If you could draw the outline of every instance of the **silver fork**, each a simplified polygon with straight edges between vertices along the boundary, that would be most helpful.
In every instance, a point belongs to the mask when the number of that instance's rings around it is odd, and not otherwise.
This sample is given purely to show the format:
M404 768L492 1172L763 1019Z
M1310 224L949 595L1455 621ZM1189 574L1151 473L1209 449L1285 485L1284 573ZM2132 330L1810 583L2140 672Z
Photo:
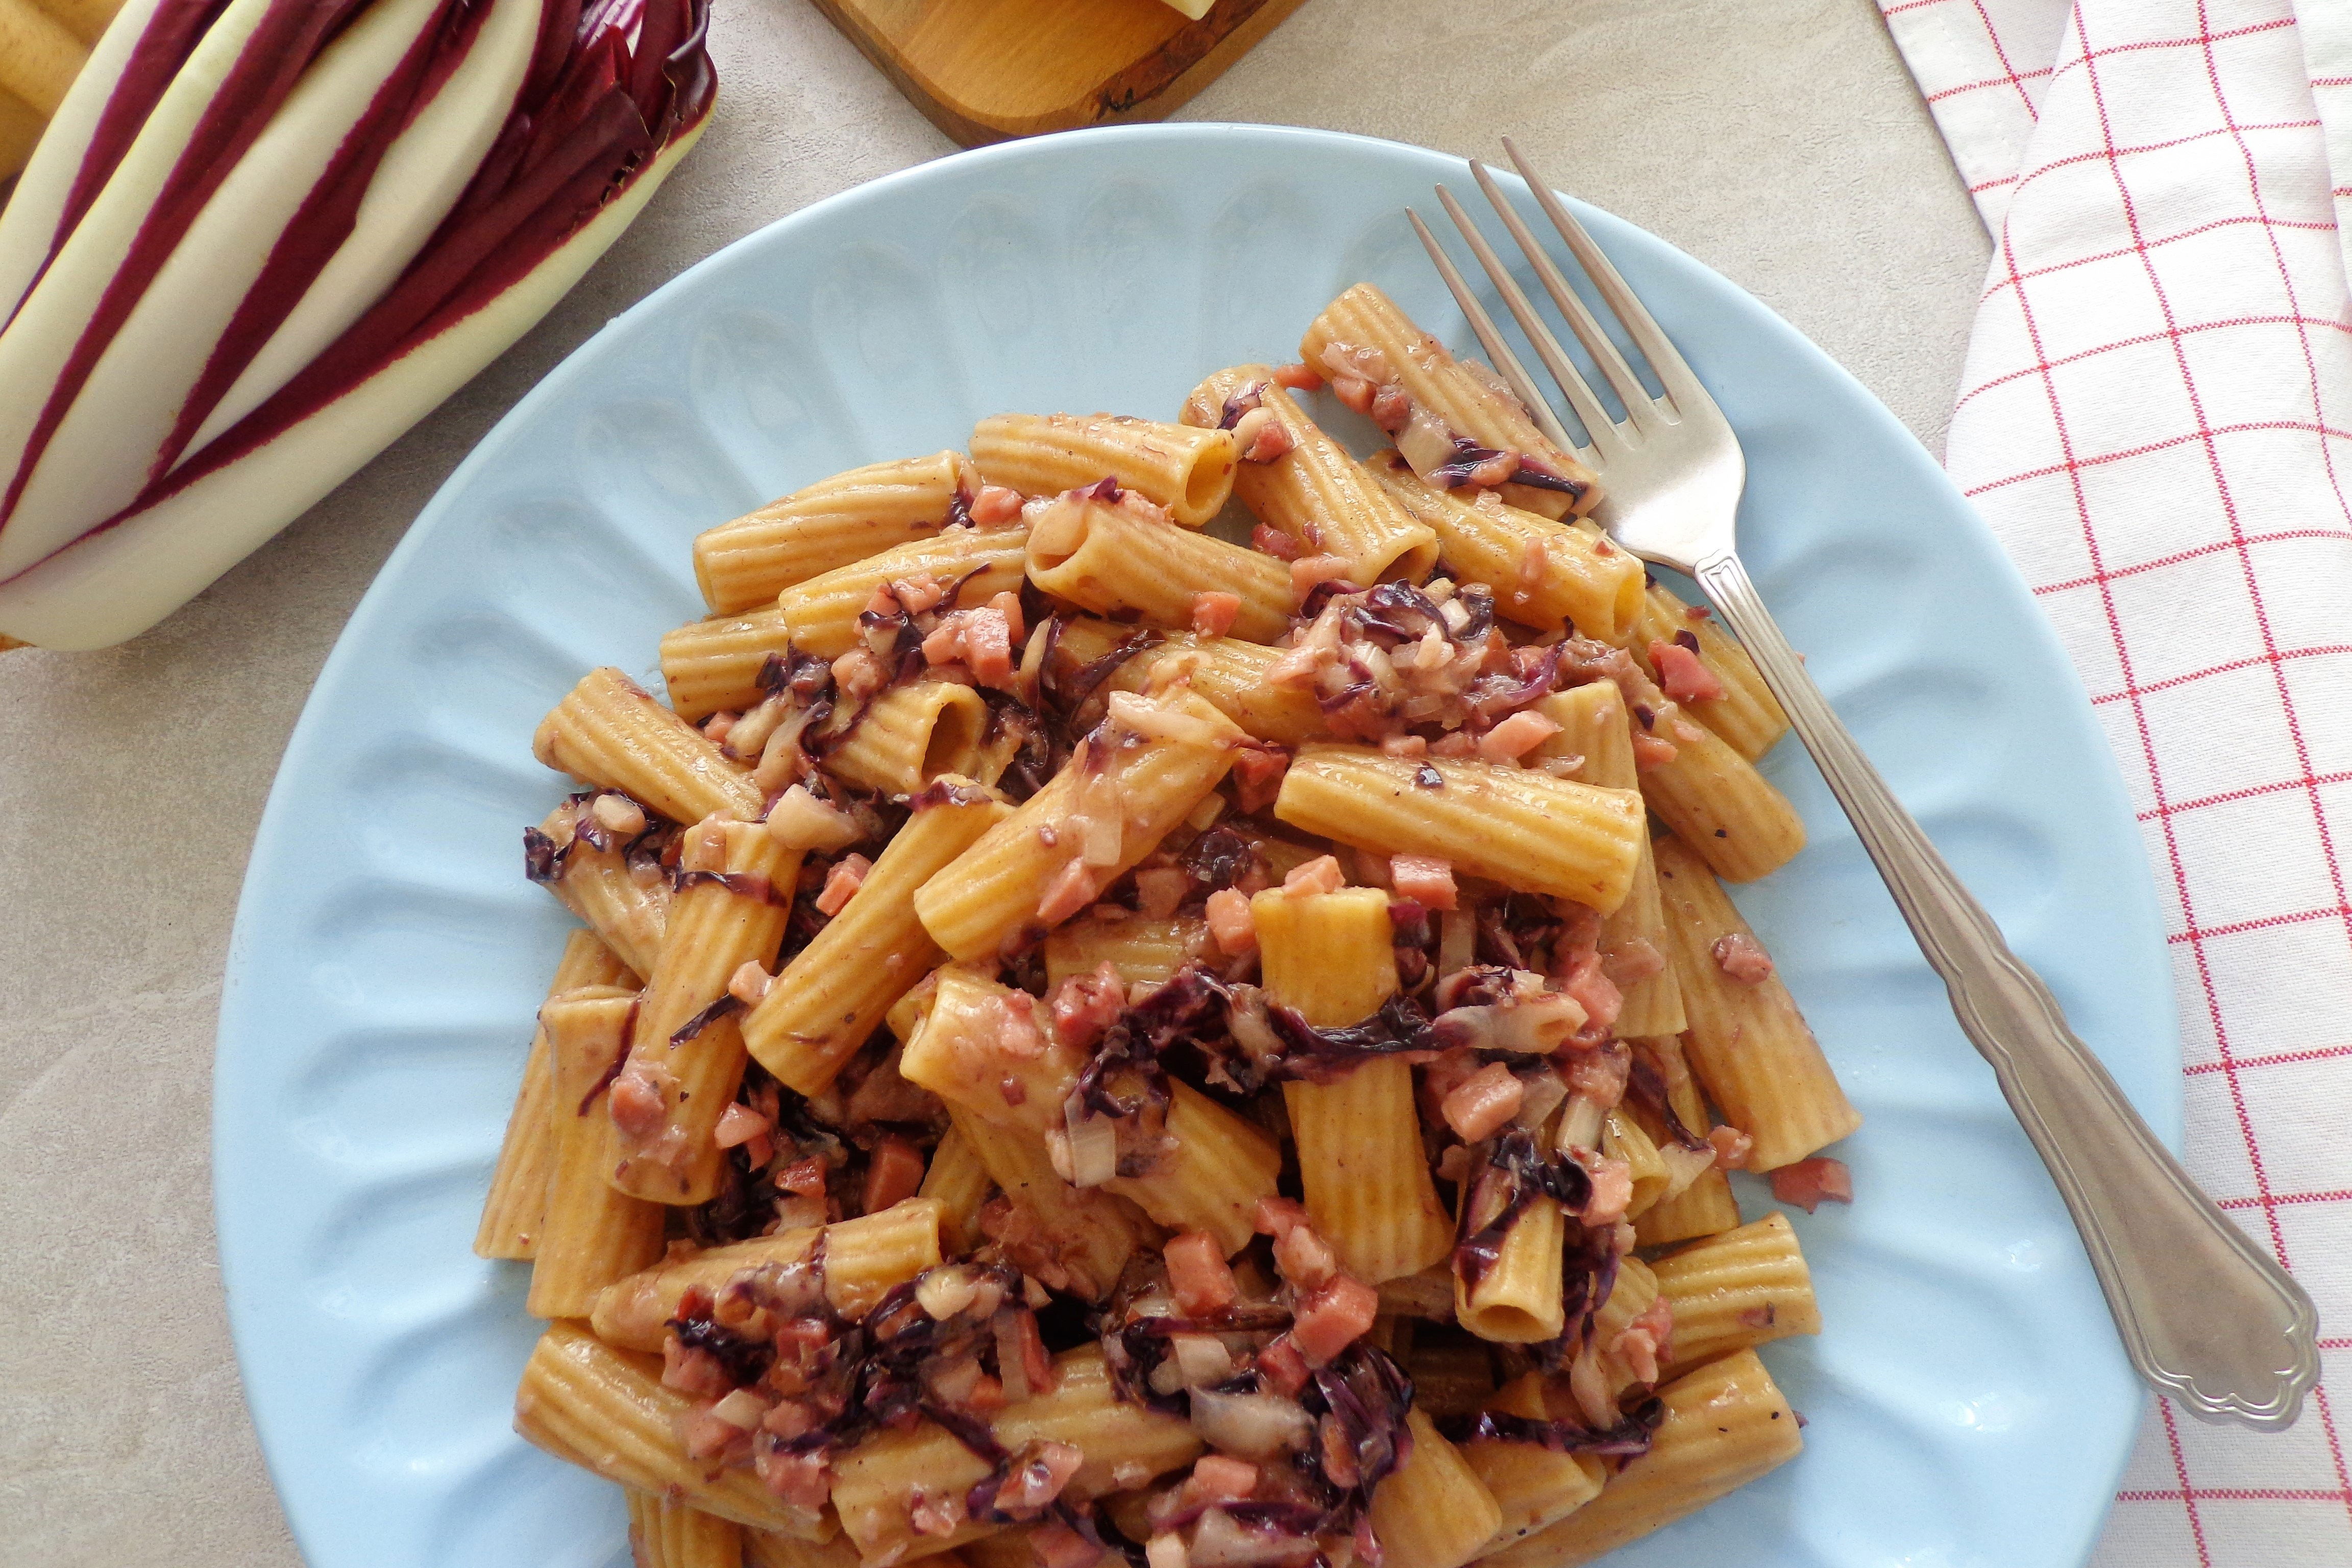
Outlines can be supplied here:
M2080 1233L2134 1367L2149 1384L2203 1418L2276 1430L2292 1424L2318 1373L2315 1312L2305 1292L2200 1192L2130 1106L2106 1070L2071 1029L2045 984L2020 960L1851 737L1762 604L1735 550L1735 514L1746 477L1743 454L1732 428L1681 354L1563 203L1506 138L1504 147L1538 204L1665 390L1654 399L1482 163L1470 161L1471 172L1552 300L1628 413L1615 421L1450 191L1437 186L1440 200L1591 437L1590 447L1573 441L1420 216L1407 215L1488 353L1549 437L1602 474L1607 494L1594 519L1634 555L1693 576L1747 648L1844 810L1932 966L1944 981L1961 1027L1993 1068L2005 1097L2048 1168Z

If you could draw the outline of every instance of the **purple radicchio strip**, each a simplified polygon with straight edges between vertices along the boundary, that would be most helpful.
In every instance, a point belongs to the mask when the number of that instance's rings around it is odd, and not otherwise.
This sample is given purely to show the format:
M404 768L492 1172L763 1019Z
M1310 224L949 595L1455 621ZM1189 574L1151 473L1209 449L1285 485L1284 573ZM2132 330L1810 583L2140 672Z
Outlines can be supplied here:
M1663 1401L1654 1395L1635 1405L1615 1427L1596 1431L1573 1422L1541 1420L1490 1412L1441 1418L1437 1424L1441 1433L1454 1442L1496 1441L1538 1446L1559 1454L1580 1454L1607 1458L1633 1458L1648 1451L1665 1414Z

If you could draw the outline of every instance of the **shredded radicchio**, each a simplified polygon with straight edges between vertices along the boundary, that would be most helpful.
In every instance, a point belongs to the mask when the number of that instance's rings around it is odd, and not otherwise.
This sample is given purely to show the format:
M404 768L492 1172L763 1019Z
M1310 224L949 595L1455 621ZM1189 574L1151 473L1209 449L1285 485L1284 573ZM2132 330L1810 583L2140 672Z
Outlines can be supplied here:
M744 1004L731 993L724 994L684 1023L669 1038L671 1047L681 1047L694 1039L713 1024L743 1009Z
M1310 1024L1295 1009L1276 1005L1268 1009L1269 1020L1285 1048L1276 1076L1326 1083L1370 1058L1434 1049L1429 1017L1412 999L1401 993L1390 997L1378 1013L1354 1025L1326 1029Z
M1608 1458L1633 1458L1647 1452L1665 1414L1663 1401L1654 1395L1637 1404L1616 1426L1597 1431L1574 1422L1536 1419L1493 1412L1441 1418L1437 1424L1441 1433L1454 1442L1496 1441L1539 1446L1553 1452Z
M755 900L781 908L791 909L794 889L789 887L780 889L764 874L754 872L720 872L703 870L677 871L673 878L674 889L680 892L697 885L708 883L722 886L737 896Z
M1661 1071L1644 1050L1633 1051L1628 1065L1627 1097L1657 1119L1677 1144L1687 1150L1701 1151L1711 1148L1707 1140L1687 1126L1675 1111Z
M1540 1196L1550 1196L1571 1213L1581 1212L1591 1199L1591 1179L1581 1166L1545 1156L1533 1132L1514 1126L1483 1146L1482 1156L1470 1179L1467 1200L1462 1205L1454 1257L1455 1268L1465 1283L1474 1284L1494 1266L1512 1224Z

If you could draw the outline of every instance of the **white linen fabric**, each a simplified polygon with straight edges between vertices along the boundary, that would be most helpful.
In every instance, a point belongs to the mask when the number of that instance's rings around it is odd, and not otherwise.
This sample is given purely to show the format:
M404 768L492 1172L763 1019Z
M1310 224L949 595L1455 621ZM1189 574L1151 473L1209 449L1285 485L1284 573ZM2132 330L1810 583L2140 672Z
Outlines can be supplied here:
M2276 1436L2205 1426L2162 1401L2153 1410L2095 1561L2099 1568L2339 1568L2352 1562L2352 1163L2343 1131L2352 1113L2352 302L2347 285L2352 213L2352 3L2314 0L1881 0L1885 16L1996 242L1946 453L1948 470L1994 528L2059 630L2103 720L2132 793L2168 914L2186 1047L2189 1165L2200 1183L2305 1284L2319 1306L2326 1376L2295 1428Z

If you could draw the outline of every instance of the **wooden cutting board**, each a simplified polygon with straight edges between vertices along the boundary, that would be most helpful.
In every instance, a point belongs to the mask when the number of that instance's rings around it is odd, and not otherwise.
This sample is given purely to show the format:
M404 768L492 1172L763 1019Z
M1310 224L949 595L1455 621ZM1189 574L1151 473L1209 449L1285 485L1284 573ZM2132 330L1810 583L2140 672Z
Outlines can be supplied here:
M815 5L940 129L965 147L1097 124L1160 120L1216 78L1305 0L1219 0L1202 19L1192 22L1160 0L813 0Z

